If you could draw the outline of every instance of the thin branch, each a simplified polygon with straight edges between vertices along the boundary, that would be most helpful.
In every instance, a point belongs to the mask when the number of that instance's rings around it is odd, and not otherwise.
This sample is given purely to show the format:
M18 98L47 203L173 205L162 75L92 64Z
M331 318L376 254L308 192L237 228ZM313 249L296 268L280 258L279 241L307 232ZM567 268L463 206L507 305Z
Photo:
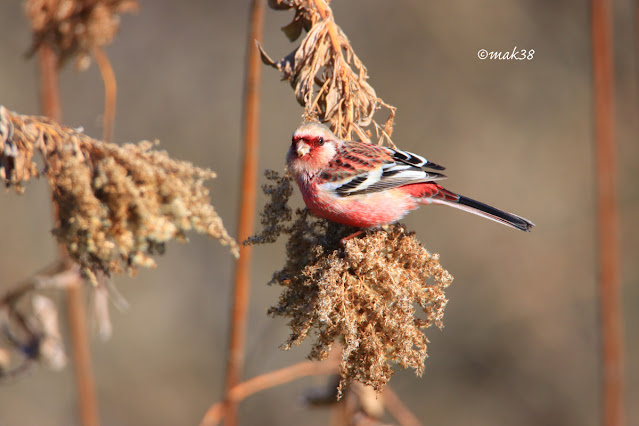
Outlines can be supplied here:
M603 372L602 383L603 411L602 425L613 426L625 424L624 415L623 373L624 369L623 350L623 336L620 269L619 260L619 238L616 155L615 150L614 66L612 32L611 2L606 0L592 0L592 36L594 91L594 102L597 180L597 196L599 255L599 275L601 336Z
M260 375L248 380L233 387L229 392L226 400L217 402L210 407L199 426L210 426L219 424L228 412L228 402L238 403L253 394L305 377L323 375L334 373L338 370L338 357L332 357L327 360L322 362L306 361L271 372Z
M251 11L251 24L247 50L247 74L245 83L244 120L244 139L241 194L238 229L237 235L238 241L243 241L253 234L255 217L258 156L259 100L259 95L261 76L261 62L259 54L255 46L255 42L261 42L263 29L264 0L253 0ZM250 271L252 252L251 246L241 245L240 250L240 255L235 268L234 296L231 321L225 388L228 412L227 424L232 426L237 424L237 405L231 397L230 392L240 381L243 367L250 288Z
M83 426L92 426L99 425L98 407L94 380L91 365L91 360L85 316L84 303L79 289L81 281L75 286L69 286L66 291L68 306L68 313L71 329L71 337L73 349L74 367L80 419ZM61 113L57 67L58 67L58 59L51 47L46 44L42 44L39 49L40 53L42 92L42 113L55 121L61 120ZM58 249L60 260L70 268L72 263L63 245L58 244ZM58 206L54 201L55 208L54 217L55 222L59 221Z
M418 419L401 400L388 384L384 389L382 396L383 398L384 406L393 417L403 426L418 426L422 424Z
M49 278L63 272L64 267L58 260L42 269L32 276L27 279L22 281L15 285L6 293L0 299L0 309L4 308L5 306L13 303L25 294L35 289L49 286L42 286L42 282L49 283Z
M102 139L106 142L113 142L113 133L117 94L117 84L115 75L113 69L109 60L103 49L97 46L93 48L93 53L104 83L105 96L103 122L103 134Z
M83 281L78 273L77 279L74 284L67 287L67 298L70 328L73 344L73 352L74 366L76 373L76 386L80 403L80 416L82 425L99 425L98 405L92 369L92 365L89 340L87 330L85 304L82 291Z
M321 16L327 23L328 31L332 46L338 59L337 63L345 63L342 48L339 39L337 28L330 9L324 0L313 0L314 4ZM344 86L344 98L347 110L346 125L345 134L348 135L348 139L351 139L353 127L358 128L352 125L354 116L353 109L353 104L351 100L351 90L350 85L346 84ZM346 68L342 66L337 68L340 74L340 78L344 78Z
M55 53L52 48L45 44L39 49L40 73L40 92L42 112L49 117L58 122L61 118L61 114L60 99L58 81L57 58Z

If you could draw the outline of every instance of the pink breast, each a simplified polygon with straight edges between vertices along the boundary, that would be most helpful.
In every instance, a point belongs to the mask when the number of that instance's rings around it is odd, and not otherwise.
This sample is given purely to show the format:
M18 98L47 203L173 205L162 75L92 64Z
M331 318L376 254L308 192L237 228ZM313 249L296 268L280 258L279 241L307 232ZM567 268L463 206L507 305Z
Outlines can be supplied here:
M417 202L408 194L398 189L368 194L343 197L311 190L302 190L303 199L308 208L316 215L338 223L350 226L365 228L383 225L392 223L404 217L406 213L418 207Z

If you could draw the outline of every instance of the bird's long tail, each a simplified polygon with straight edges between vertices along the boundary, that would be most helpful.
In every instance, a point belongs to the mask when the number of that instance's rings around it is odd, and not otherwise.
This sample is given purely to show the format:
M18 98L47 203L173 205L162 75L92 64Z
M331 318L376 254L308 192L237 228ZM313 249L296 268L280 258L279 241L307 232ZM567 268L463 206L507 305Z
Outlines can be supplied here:
M456 194L436 184L430 184L436 186L437 190L422 199L424 203L440 204L445 205L469 212L506 225L520 230L529 232L535 224L524 218L516 215L496 208L464 196Z

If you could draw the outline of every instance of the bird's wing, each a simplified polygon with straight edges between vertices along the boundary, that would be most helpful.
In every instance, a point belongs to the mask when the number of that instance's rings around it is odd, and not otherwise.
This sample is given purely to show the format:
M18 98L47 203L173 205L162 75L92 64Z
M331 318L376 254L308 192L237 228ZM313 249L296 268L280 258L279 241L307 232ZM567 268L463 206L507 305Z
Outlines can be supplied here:
M378 192L406 185L444 179L444 175L439 173L425 170L425 168L440 170L444 168L427 160L420 156L407 152L360 142L346 142L341 147L336 156L329 164L327 168L320 176L323 182L320 186L340 196L346 196Z
M445 170L445 167L439 165L429 161L425 158L416 154L410 152L398 150L399 149L384 148L392 154L393 160L419 168L427 168L435 170Z

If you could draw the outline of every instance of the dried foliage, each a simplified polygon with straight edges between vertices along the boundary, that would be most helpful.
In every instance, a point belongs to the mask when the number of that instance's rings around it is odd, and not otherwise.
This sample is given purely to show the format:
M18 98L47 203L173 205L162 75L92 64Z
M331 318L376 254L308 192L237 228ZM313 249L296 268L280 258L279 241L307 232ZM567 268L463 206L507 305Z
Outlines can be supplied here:
M136 12L139 8L138 0L27 0L25 5L26 13L31 23L33 34L33 39L29 54L33 54L41 45L46 44L53 48L62 63L76 55L76 67L83 70L88 66L91 50L95 47L100 47L110 44L119 30L120 14Z
M298 48L279 61L272 61L261 48L262 58L265 64L271 65L282 72L283 79L289 82L294 89L297 100L305 109L304 120L317 120L328 124L337 136L343 139L351 140L353 131L363 141L369 142L372 135L370 131L366 132L363 128L373 124L380 144L385 141L392 144L390 140L396 108L378 98L373 87L367 83L368 76L366 68L354 52L346 36L334 22L329 8L322 2L307 0L273 0L268 3L275 9L295 8L295 16L292 22L282 29L292 42L301 35L303 28L308 31ZM389 109L389 116L382 128L373 118L374 113L383 107ZM321 15L326 15L328 19L321 19Z
M262 214L263 222L268 223L263 233L250 239L249 243L271 243L282 233L290 235L287 245L287 261L283 269L275 273L270 283L285 286L277 306L270 308L270 315L290 318L291 335L283 348L287 349L302 342L313 329L317 335L309 357L318 360L325 359L335 342L344 341L340 368L341 375L340 390L352 379L380 390L393 374L392 364L414 368L419 376L423 371L427 339L421 330L432 325L442 326L443 311L447 301L443 290L452 282L452 276L440 266L438 255L429 253L403 225L395 224L383 229L368 229L362 238L349 238L343 244L340 240L357 230L314 217L308 209L298 210L293 222L289 203L291 178L268 171L267 176L275 184L265 185L264 192L271 198Z
M54 271L37 275L26 282L19 285L0 298L0 329L2 333L0 340L0 379L14 377L27 369L35 362L55 370L61 370L67 364L67 357L59 328L58 311L55 303L47 297L35 292L53 288L64 288L80 281L77 267L62 271L64 264L54 265Z
M260 214L263 227L262 231L259 235L250 237L247 242L251 244L259 244L274 243L282 233L286 232L288 228L286 222L292 221L292 210L288 203L289 199L293 192L292 178L288 175L281 177L276 171L270 170L265 170L265 177L275 183L263 185L262 190L269 198L269 200Z
M194 230L218 239L237 255L237 245L224 228L221 220L210 203L208 190L202 183L216 176L213 172L195 167L191 163L172 160L165 151L152 151L154 143L146 141L136 144L116 145L95 140L74 129L62 126L47 118L18 115L0 106L0 179L21 193L24 189L22 184L40 173L33 157L35 152L40 152L59 214L59 221L53 232L74 260L78 262L94 281L96 272L113 273L134 272L137 266L153 267L156 263L150 256L164 251L165 243L172 239L184 240L186 231Z
M342 239L353 233L355 229L314 217L308 209L298 210L294 215L288 203L292 190L291 178L267 171L267 178L274 182L263 187L270 199L262 213L263 233L249 239L248 243L272 243L282 234L288 234L286 265L275 273L270 283L282 285L284 289L278 304L269 310L270 315L288 317L292 332L283 349L301 343L313 329L316 336L309 358L324 360L335 343L343 343L338 392L339 396L348 382L355 380L380 390L393 374L392 364L414 368L419 375L423 372L427 339L421 330L432 325L442 326L443 311L447 301L443 290L452 282L452 276L440 266L438 255L429 253L403 225L397 224L380 229L365 230L363 237ZM323 0L270 0L268 5L277 10L295 9L295 18L283 30L291 42L300 37L304 29L307 33L299 47L280 61L273 61L261 50L263 62L279 69L294 89L297 100L305 108L304 119L326 122L341 139L351 139L354 132L360 140L371 143L372 132L363 129L372 124L380 143L389 143L396 109L379 99L367 81L367 70L355 54L346 36L334 22L331 10ZM383 127L372 118L382 106L391 111Z

